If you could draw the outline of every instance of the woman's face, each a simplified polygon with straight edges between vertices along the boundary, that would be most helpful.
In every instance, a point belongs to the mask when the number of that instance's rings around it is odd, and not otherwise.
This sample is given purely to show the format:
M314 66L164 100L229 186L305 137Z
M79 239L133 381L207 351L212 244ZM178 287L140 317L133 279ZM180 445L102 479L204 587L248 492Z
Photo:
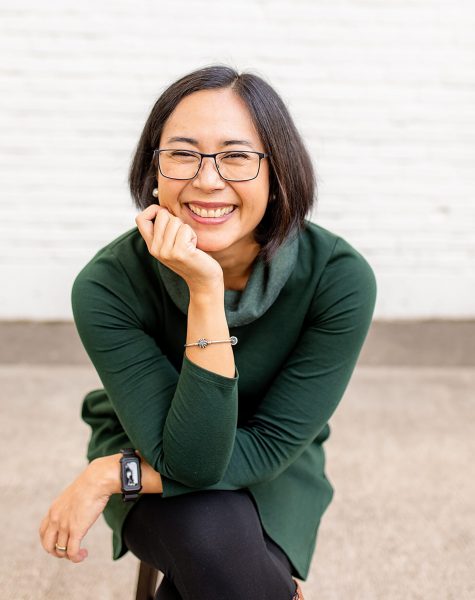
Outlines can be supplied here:
M255 179L238 182L224 181L218 173L212 157L203 158L200 170L193 180L176 180L163 177L157 168L159 204L193 228L198 237L197 248L210 253L223 251L226 256L237 256L249 244L255 245L252 233L264 216L269 196L269 169L267 157L261 161L259 173ZM208 153L235 150L250 150L266 152L252 122L250 114L244 102L231 89L199 90L182 99L165 123L160 140L160 148L193 150ZM205 204L214 203L224 206L235 205L234 211L222 222L199 222L194 219L187 204L194 202ZM189 137L188 141L172 139ZM233 144L225 143L234 140Z

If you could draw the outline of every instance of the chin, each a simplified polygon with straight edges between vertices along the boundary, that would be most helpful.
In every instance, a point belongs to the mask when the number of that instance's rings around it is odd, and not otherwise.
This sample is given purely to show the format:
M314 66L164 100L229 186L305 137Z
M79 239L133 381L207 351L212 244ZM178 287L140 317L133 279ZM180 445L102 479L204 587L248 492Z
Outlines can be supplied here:
M198 238L197 244L197 248L205 252L218 252L224 250L230 246L229 242L225 243L221 241L217 240L206 240Z

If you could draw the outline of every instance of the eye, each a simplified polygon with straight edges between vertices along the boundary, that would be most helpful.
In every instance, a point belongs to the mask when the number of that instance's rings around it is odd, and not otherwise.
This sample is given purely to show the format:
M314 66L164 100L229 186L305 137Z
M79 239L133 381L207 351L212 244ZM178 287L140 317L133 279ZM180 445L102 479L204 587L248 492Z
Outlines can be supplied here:
M180 156L191 157L195 157L197 156L193 154L188 152L182 151L172 151L171 154L173 156Z
M230 153L225 155L224 158L236 158L249 159L250 157L247 153L241 152L243 153L234 152L236 153Z

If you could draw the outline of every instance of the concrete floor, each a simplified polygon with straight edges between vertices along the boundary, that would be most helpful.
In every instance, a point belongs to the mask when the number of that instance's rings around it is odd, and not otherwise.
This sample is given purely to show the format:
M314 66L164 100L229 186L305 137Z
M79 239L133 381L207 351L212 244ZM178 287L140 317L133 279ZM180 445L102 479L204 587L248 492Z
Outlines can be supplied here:
M326 443L327 475L335 488L335 496L321 523L309 578L301 584L306 600L467 600L475 598L475 578L473 566L475 554L475 489L473 463L475 452L475 365L406 367L397 364L376 366L368 359L359 364L342 401L330 422L331 436ZM0 559L0 586L3 600L133 600L138 561L130 552L118 561L111 561L111 533L101 516L81 544L89 550L89 557L80 565L51 557L39 543L38 526L53 500L86 466L85 450L90 431L80 418L81 399L87 391L101 385L92 367L83 361L43 360L39 351L35 360L8 360L14 343L4 341L0 365L1 410L0 433L3 444L3 478L1 522L5 544ZM366 356L373 356L374 347L365 349ZM421 341L417 338L404 357ZM447 348L447 336L439 338Z

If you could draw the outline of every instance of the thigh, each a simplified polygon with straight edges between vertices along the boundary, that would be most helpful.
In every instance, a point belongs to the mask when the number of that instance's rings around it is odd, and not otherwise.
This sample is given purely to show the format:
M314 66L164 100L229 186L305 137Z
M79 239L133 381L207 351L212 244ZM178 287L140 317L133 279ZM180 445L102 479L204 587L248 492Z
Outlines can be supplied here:
M204 490L165 499L160 494L144 494L128 514L123 531L124 541L133 554L163 572L184 599L199 598L209 599L225 597L230 600L257 594L261 599L290 600L295 589L291 574L291 566L285 554L263 531L255 505L248 491L243 489L234 491Z

